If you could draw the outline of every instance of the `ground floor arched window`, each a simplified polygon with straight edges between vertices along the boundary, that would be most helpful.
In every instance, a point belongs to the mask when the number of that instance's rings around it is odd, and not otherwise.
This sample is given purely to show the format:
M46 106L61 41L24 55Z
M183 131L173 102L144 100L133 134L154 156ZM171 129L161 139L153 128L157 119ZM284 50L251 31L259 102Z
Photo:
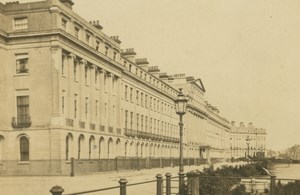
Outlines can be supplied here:
M84 138L85 137L81 134L78 139L78 159L82 158L81 157L82 145Z
M72 134L69 133L66 137L66 148L65 146L66 152L65 150L66 154L66 160L69 160L70 156L70 153L72 155L71 151L72 153L72 147L71 146L73 137Z
M23 136L20 139L20 161L29 161L29 139L27 137Z

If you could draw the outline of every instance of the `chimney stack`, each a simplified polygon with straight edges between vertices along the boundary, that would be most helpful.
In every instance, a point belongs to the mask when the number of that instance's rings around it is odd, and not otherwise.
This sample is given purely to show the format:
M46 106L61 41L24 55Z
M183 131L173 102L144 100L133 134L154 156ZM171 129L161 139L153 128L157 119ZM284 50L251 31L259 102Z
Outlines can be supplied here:
M126 51L122 50L122 56L127 59L134 63L135 62L135 58L136 52L135 53L134 48L127 48L129 49L124 50Z
M231 121L231 126L235 126L235 121Z
M120 41L118 36L111 36L112 39L119 44L121 44L121 41Z
M153 74L155 77L159 78L160 70L158 67L159 66L151 66L148 68L148 72Z
M245 127L244 122L240 122L240 127Z
M61 4L62 3L69 8L72 9L72 7L74 4L75 3L71 0L60 0Z
M99 20L95 21L90 21L89 23L91 24L98 29L101 30L104 28L100 25Z
M148 68L149 62L148 63L147 58L140 58L135 60L136 65L137 65L143 69L144 70L148 72L149 66Z

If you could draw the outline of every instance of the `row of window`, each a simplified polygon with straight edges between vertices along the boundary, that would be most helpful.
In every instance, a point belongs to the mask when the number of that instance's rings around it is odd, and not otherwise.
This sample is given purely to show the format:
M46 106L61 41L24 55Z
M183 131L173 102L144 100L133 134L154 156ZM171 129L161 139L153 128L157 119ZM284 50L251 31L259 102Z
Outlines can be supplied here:
M121 59L121 55L117 49L112 47L110 44L106 43L103 44L103 40L96 36L94 38L93 33L87 30L84 31L82 26L75 24L74 25L74 35L75 37L84 41L89 45L98 51L103 51L106 56L111 57L113 60L121 62L117 59ZM142 79L157 87L175 96L176 95L176 91L172 89L168 86L164 84L157 79L157 80L145 71L136 66L135 69L135 75L136 75ZM133 66L130 62L125 59L124 58L123 65L123 66L127 68L128 71L134 73ZM61 23L62 28L66 31L67 31L69 22L67 18L62 18ZM83 36L83 32L85 32L84 35L84 39Z
M76 22L72 23L66 18L62 17L61 20L61 27L64 31L69 32L71 32L75 38L84 42L88 45L92 47L97 51L102 52L107 56L111 58L116 61L118 56L120 57L120 53L117 48L116 48L112 46L107 42L103 41L99 36L94 36L94 34L90 31L88 29L84 30L82 25L81 25ZM73 30L70 29L73 28Z
M124 114L125 116L124 123L124 127L127 129L139 130L147 132L161 132L158 134L169 135L174 135L174 129L177 129L178 127L176 125L172 124L153 118L149 117L150 120L148 120L148 116L144 116L144 115L137 113L134 117L134 113L127 110L126 109ZM134 119L136 121L135 126L133 123ZM148 130L148 126L149 124L149 128Z
M82 73L79 70L79 59L74 57L73 62L73 80L78 83L81 74L84 74L84 82L86 86L89 86L93 81L94 83L96 88L98 89L101 84L100 78L101 70L97 67L87 62L84 66L84 72ZM115 76L111 75L105 73L105 71L102 71L104 77L103 82L103 88L106 93L110 85L111 89L111 90L114 96L116 89L116 85L117 79ZM66 72L66 68L68 64L68 58L66 55L62 55L62 65L61 63L62 75L63 77L67 77ZM94 81L91 80L92 76L93 73L94 75ZM95 68L94 72L90 71ZM108 82L111 81L111 84ZM112 76L111 77L111 78L108 77Z
M148 108L154 111L163 113L170 117L173 117L175 112L174 110L174 106L172 106L168 104L161 101L160 103L160 100L150 96L150 94L148 98L148 94L142 92L138 90L135 90L135 97L136 101L135 102L136 104L146 108ZM130 86L126 85L124 87L124 99L132 103L134 102L133 99L133 95L134 91L133 87L128 87Z
M147 81L157 87L175 96L176 95L176 91L175 91L168 86L164 84L150 75L149 76L149 80L147 76L149 74L136 66L135 74L146 81ZM28 29L28 19L27 17L23 17L21 18L15 18L14 21L14 29L17 30L21 30ZM28 58L24 57L21 59L17 60L17 74L22 73L28 73ZM112 57L115 61L118 55L121 57L117 49L111 49L112 47L107 43L105 43L104 50L104 54L108 56L112 53ZM92 33L87 30L86 29L85 36L85 42L90 45L93 46L92 41L93 33ZM79 25L74 24L74 36L77 38L81 38L80 33L81 35L82 27ZM94 47L98 52L100 48L100 44L104 41L103 40L99 38L95 38L95 45ZM61 25L64 30L67 30L68 22L69 24L68 19L62 17L61 21ZM123 66L127 67L128 71L132 72L132 64L127 65L127 61L125 59ZM74 68L74 79L76 79L77 73L76 75L77 70L78 69ZM63 76L64 74L64 67L63 69ZM110 50L114 50L111 53ZM78 62L74 62L75 64ZM64 66L64 62L63 65L61 66Z
M100 112L100 104L98 100L96 100L95 99L94 104L91 108L90 98L86 97L84 99L84 110L80 110L79 107L80 104L81 106L81 102L79 101L78 94L74 94L73 103L73 118L76 119L80 116L84 115L84 119L87 120L91 117L91 109L94 109L94 114L96 122L97 120L100 115L99 110ZM108 109L108 104L106 103L104 103L103 114L104 118L107 118L109 114L109 117L110 115L112 121L114 121L116 117L116 106L112 104L111 113ZM64 90L62 93L62 99L61 110L63 114L66 113L66 93Z
M249 137L251 140L252 142L252 140L256 140L256 137L258 141L265 141L266 139L266 137L264 136L256 136L252 135L254 136L242 135L235 135L233 134L231 138L231 139L236 140L244 140Z
M135 69L135 75L139 77L149 83L157 87L171 95L175 96L177 95L176 91L172 89L168 86L161 82L160 81L159 79L156 79L150 75L148 77L148 73L145 71L137 67ZM125 59L123 64L127 69L129 72L134 73L133 70L132 66L131 64L127 65L127 61Z

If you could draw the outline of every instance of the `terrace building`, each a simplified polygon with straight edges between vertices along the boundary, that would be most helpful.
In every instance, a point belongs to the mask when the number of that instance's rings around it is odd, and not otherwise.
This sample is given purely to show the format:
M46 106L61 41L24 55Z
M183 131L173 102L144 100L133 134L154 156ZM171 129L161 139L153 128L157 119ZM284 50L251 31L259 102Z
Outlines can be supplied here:
M239 126L236 126L234 121L232 121L231 124L230 137L230 141L231 157L236 158L241 158L248 157L248 155L251 157L265 157L266 155L266 136L267 134L266 129L260 128L256 128L251 121L247 127L242 121Z
M218 158L229 159L229 122L221 116L216 108L204 101L204 87L201 80L186 77L181 75L165 78L159 74L158 66L150 66L146 58L135 59L136 53L133 49L120 49L121 42L117 36L108 36L101 31L102 27L97 20L88 22L72 11L73 2L69 0L47 0L38 2L20 4L16 2L0 4L0 56L2 67L0 74L0 148L0 175L68 175L73 165L77 172L102 171L137 167L146 168L178 165L179 145L178 115L176 115L174 101L177 97L179 88L183 88L184 92L190 99L184 121L184 150L185 164L196 164Z

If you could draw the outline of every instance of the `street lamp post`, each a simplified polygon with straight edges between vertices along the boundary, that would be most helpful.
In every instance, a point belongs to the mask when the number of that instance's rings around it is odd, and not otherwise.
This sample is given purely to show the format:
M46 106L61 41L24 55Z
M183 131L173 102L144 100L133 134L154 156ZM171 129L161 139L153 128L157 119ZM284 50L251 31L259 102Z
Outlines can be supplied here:
M186 96L182 93L182 89L179 89L179 93L176 100L175 99L175 104L176 112L179 116L180 122L179 121L180 135L180 156L179 175L179 195L184 195L184 174L183 155L183 120L182 122L183 116L186 112L186 105L188 100Z
M247 149L247 154L248 152L247 156L248 154L247 159L247 164L249 164L249 155L250 157L249 151L249 147L251 139L250 139L248 135L246 139Z

